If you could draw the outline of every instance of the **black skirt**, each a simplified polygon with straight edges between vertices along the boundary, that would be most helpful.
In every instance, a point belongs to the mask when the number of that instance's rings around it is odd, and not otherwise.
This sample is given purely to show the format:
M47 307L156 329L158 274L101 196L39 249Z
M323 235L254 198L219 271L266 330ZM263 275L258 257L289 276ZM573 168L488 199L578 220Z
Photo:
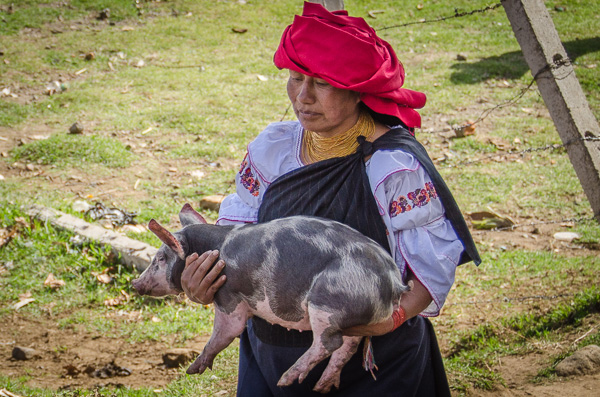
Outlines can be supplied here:
M409 320L392 333L372 338L374 360L379 370L374 371L376 380L362 366L362 343L358 351L344 367L341 373L340 389L334 389L327 395L353 397L375 396L379 397L392 396L438 397L451 396L440 352L431 322L427 319L419 316ZM316 366L302 383L284 387L277 387L278 380L296 361L305 352L307 348L277 346L261 341L254 332L251 320L241 337L240 342L240 356L237 397L275 396L284 397L324 396L312 390L323 372L329 360L325 360Z

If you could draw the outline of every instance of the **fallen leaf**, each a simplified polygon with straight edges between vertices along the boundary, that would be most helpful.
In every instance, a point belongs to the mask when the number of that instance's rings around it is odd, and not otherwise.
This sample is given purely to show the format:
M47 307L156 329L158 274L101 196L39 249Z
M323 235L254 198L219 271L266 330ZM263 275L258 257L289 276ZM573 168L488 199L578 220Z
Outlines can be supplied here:
M372 11L368 11L369 18L370 17L375 19L376 18L376 14L384 13L386 11L382 10L370 10Z
M511 218L507 216L503 216L490 209L491 210L485 211L474 212L468 214L470 217L475 228L481 230L488 230L498 228L505 228L512 227L515 223Z
M112 281L112 277L110 275L106 274L98 274L96 277L99 282L105 284L107 284L111 282Z
M508 150L512 148L511 144L504 140L500 138L496 137L489 137L488 142L496 147L497 149L502 150Z
M33 298L28 298L20 301L14 305L13 306L14 309L17 310L30 303L35 301L35 299Z
M4 389L0 389L0 397L22 397L22 396L11 392L6 389L2 388Z
M55 278L55 276L51 273L49 273L49 274L44 282L44 286L48 287L52 289L57 289L65 285L65 281Z
M104 301L104 305L107 306L111 307L120 305L128 302L130 298L130 297L124 290L120 290L121 295L115 298L108 299Z
M242 34L247 32L248 29L244 28L232 28L232 30L233 32Z

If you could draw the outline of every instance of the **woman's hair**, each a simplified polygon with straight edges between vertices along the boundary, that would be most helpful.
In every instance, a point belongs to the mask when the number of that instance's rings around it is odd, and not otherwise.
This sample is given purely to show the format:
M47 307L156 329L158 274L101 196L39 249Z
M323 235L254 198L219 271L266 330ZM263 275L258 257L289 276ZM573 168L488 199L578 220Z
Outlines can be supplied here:
M362 102L360 104L362 110L367 111L372 117L376 121L387 126L401 126L409 131L414 133L414 128L410 128L401 120L395 116L376 112L367 106Z

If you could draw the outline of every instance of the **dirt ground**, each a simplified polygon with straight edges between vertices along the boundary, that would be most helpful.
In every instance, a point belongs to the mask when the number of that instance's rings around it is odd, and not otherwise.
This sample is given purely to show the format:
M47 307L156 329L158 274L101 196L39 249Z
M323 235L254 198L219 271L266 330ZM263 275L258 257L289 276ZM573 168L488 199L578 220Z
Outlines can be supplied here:
M144 342L133 345L123 340L92 334L80 328L58 328L56 318L43 318L29 319L16 312L11 319L0 324L0 374L15 377L35 374L29 385L54 389L91 388L100 385L139 387L148 385L160 389L179 376L178 370L165 367L161 355L170 348L163 342ZM173 186L184 185L190 182L189 164L155 155L145 155L125 172L119 172L102 180L95 179L93 169L79 169L65 170L36 164L0 162L0 173L6 181L17 180L25 183L24 193L31 197L51 189L60 189L82 198L91 197L116 204L132 199L139 200L147 199L145 191L133 189L138 179L160 178L167 174ZM505 381L505 385L492 392L470 390L470 396L599 396L600 374L544 381L541 385L530 382L540 369L547 366L547 358L556 353L554 345L542 346L533 354L504 357L495 369ZM560 252L567 255L598 255L598 246L584 246L558 241L553 238L553 234L569 224L528 225L511 231L487 232L473 232L476 242L494 246ZM29 126L18 129L0 128L0 156L7 157L11 147L49 136L53 131L45 125ZM437 333L442 336L446 326L472 327L482 314L480 310L458 308L449 301L447 310L464 310L459 324L446 325L442 319L435 324ZM30 347L38 350L39 356L26 362L11 359L14 346ZM128 141L138 153L146 154L154 150L152 142ZM200 350L206 340L206 335L188 341L188 348ZM131 321L136 313L120 313L113 321ZM519 224L534 224L536 219L514 219ZM201 171L209 165L191 164ZM443 352L447 350L444 341L440 338ZM236 164L226 164L232 168Z
M110 338L96 334L91 334L81 329L75 328L59 329L56 319L44 318L28 319L16 313L10 321L4 322L0 327L0 373L10 377L16 377L35 374L29 385L53 390L83 388L93 389L98 386L154 387L159 390L178 377L179 372L177 368L166 368L162 356L169 348L165 342L141 342L132 344L122 339ZM16 346L36 349L38 355L30 360L15 360L12 356L12 351ZM189 349L201 350L207 339L204 335L188 342ZM128 321L122 316L116 317L112 320Z
M3 322L0 327L0 373L13 378L35 374L28 385L58 390L81 388L93 389L100 386L137 388L150 386L158 391L179 376L179 369L167 368L163 361L163 355L169 348L168 343L147 341L132 344L122 339L109 338L98 334L91 334L80 328L59 329L56 319L44 318L28 319L15 313L10 321ZM548 358L556 352L556 345L542 345L532 354L503 357L494 369L504 378L505 384L492 391L470 390L467 395L477 397L506 396L597 396L600 385L600 374L563 378L536 384L531 382L539 370L547 366ZM12 359L12 351L16 346L34 348L39 355L29 360L24 361ZM186 348L200 351L207 340L207 336L199 336L186 342ZM132 321L137 313L115 313L113 321ZM600 324L600 316L595 317L596 324ZM438 327L437 332L443 334L443 328ZM234 394L234 390L228 390L226 394ZM211 376L209 372L202 376Z
M99 387L151 387L158 391L180 376L177 368L167 368L163 360L163 354L170 349L169 343L152 341L129 343L123 338L116 339L90 333L79 327L58 328L56 318L44 317L33 319L27 318L16 312L11 319L0 324L0 374L16 378L27 375L34 375L27 385L57 390L92 389ZM506 382L492 391L470 390L466 395L476 397L507 396L597 396L600 385L600 374L560 378L540 383L531 383L539 370L547 366L549 357L557 353L557 346L550 344L540 344L535 352L524 355L502 357L494 369ZM29 360L14 360L11 353L16 346L36 349L37 355ZM207 340L208 336L199 336L186 342L185 348L200 351ZM137 313L114 312L111 321L135 321ZM600 324L600 314L588 322L587 326ZM564 343L574 342L576 334L566 336ZM219 395L235 395L235 390L225 390ZM444 335L444 326L436 328L437 334ZM209 372L201 376L211 376Z

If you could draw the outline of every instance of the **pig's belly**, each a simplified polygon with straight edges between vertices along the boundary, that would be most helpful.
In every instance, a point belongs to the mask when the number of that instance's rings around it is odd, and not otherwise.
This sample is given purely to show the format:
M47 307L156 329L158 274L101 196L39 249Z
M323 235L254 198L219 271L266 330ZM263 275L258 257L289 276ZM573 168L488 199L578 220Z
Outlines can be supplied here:
M311 330L310 322L306 304L302 301L301 306L303 310L303 316L301 320L297 321L287 321L277 316L271 308L267 294L265 294L265 300L256 303L256 310L251 310L252 314L262 318L267 321L273 324L277 324L288 329L294 329L302 331L307 330Z

